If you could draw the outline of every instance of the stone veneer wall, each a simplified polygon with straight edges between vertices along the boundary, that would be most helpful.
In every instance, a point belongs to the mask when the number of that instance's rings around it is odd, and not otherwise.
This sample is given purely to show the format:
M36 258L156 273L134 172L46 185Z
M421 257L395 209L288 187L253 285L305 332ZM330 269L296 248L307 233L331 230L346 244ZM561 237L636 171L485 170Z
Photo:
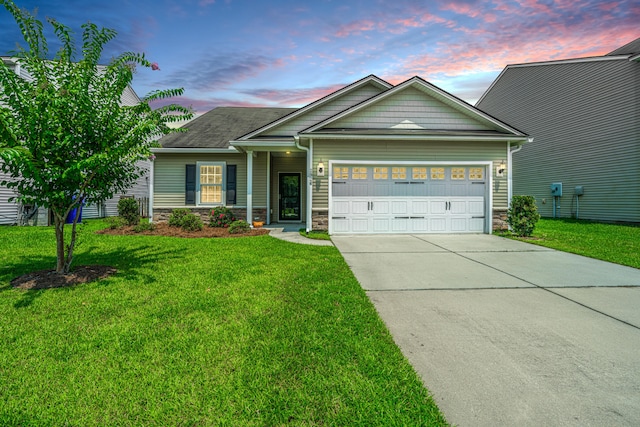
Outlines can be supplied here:
M313 210L312 215L312 224L311 230L319 230L328 231L328 210Z
M507 215L507 209L501 208L494 208L493 212L492 223L492 227L493 231L504 231L508 230Z
M153 213L153 222L166 222L174 209L166 208L154 208ZM213 208L211 207L204 208L198 207L193 207L188 209L190 209L192 213L199 215L203 222L207 223L208 221L209 214ZM266 208L253 209L253 221L256 217L260 221L266 222ZM240 219L246 220L246 208L230 208L236 217Z

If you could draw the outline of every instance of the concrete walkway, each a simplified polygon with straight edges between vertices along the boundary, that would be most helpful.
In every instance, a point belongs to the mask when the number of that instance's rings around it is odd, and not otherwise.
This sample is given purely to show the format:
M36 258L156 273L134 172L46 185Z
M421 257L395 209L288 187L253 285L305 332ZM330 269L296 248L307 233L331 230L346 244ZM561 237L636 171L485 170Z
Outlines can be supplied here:
M397 235L393 236L338 236L333 240L390 330L396 342L421 377L450 423L462 426L605 426L640 426L640 270L608 263L489 235Z

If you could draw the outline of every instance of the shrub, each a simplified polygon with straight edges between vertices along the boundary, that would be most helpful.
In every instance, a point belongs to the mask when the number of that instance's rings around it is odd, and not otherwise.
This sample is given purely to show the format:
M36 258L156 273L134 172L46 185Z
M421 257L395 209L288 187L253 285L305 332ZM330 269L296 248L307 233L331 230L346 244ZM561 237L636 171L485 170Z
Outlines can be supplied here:
M139 233L145 231L151 231L155 230L156 227L154 223L144 222L142 222L134 227L133 230L134 232Z
M119 216L125 220L127 224L132 226L140 223L139 206L137 201L133 198L121 198L118 202L117 207Z
M238 220L233 222L229 225L229 233L234 234L242 234L246 233L250 231L250 226L246 221L242 220Z
M190 210L186 208L180 208L178 209L174 209L169 217L169 218L168 222L169 226L180 227L182 227L183 218L187 215L192 213L191 212Z
M531 196L518 195L520 196L512 196L511 205L508 210L507 215L507 223L511 226L512 232L519 236L525 237L530 236L533 232L536 224L540 217L535 202L535 198Z
M119 216L115 217L109 217L104 220L107 224L109 229L118 229L122 228L127 225L127 223L125 219Z
M188 231L199 231L203 229L204 225L202 221L199 216L193 213L188 213L182 218L182 222L181 226L183 230Z
M225 207L216 207L210 212L209 223L210 227L229 227L232 222L236 221L236 217L231 210Z

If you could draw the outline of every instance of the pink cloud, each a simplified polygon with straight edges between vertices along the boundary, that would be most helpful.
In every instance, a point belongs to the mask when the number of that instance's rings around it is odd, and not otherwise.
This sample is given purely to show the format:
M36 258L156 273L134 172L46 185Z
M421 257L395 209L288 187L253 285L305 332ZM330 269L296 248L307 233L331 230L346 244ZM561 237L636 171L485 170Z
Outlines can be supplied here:
M342 38L350 36L354 34L359 34L366 31L370 31L376 28L376 24L370 20L361 20L357 21L354 21L339 27L335 34L336 37Z

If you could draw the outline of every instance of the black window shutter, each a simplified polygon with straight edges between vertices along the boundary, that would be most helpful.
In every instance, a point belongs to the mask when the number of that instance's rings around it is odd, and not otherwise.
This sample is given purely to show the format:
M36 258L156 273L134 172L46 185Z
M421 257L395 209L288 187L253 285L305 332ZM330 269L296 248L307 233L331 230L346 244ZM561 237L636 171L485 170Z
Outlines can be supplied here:
M226 171L227 175L226 180L227 185L226 192L226 204L231 205L236 204L236 165L227 165L227 169Z
M185 205L196 205L196 165L191 164L187 164L186 167L185 195Z

